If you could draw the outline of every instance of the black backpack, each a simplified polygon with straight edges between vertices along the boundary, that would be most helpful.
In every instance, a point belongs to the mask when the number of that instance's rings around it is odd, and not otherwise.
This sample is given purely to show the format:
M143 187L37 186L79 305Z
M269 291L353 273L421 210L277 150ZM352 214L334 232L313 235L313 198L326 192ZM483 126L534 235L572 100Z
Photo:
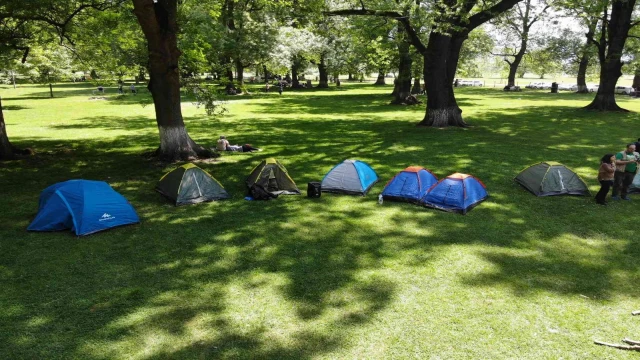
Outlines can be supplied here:
M269 192L262 186L256 183L249 188L249 191L251 196L255 200L268 200L275 199L279 196Z

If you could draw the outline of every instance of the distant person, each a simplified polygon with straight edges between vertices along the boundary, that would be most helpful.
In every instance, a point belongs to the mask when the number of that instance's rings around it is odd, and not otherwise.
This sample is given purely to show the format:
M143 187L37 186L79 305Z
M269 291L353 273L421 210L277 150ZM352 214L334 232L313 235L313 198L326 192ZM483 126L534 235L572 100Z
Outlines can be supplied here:
M284 81L279 81L279 84L278 91L281 96L283 91L284 85Z
M640 152L639 149L640 151L640 138L637 138L639 139L635 142L636 150L636 151Z
M216 149L219 151L229 151L246 152L261 151L261 149L253 147L251 144L237 145L231 145L224 135L221 135L217 143Z
M104 94L104 87L101 85L100 84L97 88L97 91L100 93Z
M634 143L629 143L625 150L616 154L615 159L616 169L614 179L612 198L614 200L620 200L619 194L623 200L632 200L628 196L628 189L631 184L632 183L638 168L638 160L640 160L640 155L635 151L636 147Z
M459 79L456 78L454 82L454 87L458 87L459 85Z
M610 188L613 186L614 180L614 176L616 168L615 163L616 160L614 154L607 154L602 157L598 174L598 180L602 186L595 197L596 203L602 205L607 205L605 200Z
M131 93L135 95L136 93L137 95L137 91L134 84L132 84L131 83L130 88Z

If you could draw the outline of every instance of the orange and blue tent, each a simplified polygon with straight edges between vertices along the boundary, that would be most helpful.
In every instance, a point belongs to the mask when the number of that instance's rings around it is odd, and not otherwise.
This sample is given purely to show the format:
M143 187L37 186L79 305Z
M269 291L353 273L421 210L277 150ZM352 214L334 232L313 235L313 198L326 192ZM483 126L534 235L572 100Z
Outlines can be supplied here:
M464 214L483 201L488 197L485 185L478 179L470 175L458 173L454 173L441 180L430 188L422 199L422 204L428 207Z
M406 168L394 176L386 185L381 195L385 200L419 202L426 194L431 187L438 182L437 177L430 171L422 167L416 166L411 166Z

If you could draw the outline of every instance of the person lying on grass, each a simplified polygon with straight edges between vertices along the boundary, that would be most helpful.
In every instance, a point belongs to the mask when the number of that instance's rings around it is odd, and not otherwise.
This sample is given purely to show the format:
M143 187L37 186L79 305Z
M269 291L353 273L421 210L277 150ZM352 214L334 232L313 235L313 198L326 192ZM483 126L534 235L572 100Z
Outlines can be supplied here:
M229 151L246 152L261 151L261 149L253 147L251 144L237 145L231 145L224 135L221 135L217 143L216 149L219 151Z

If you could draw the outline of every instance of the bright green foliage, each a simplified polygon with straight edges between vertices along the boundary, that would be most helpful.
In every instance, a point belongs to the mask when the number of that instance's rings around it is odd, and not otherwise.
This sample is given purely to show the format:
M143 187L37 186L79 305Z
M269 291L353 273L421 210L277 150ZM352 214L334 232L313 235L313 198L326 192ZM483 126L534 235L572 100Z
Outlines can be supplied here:
M494 41L484 29L485 28L478 28L470 33L461 50L458 68L458 75L464 77L482 77L480 62L488 55L489 55L495 46Z
M176 208L153 190L159 178L178 164L163 165L140 155L158 147L153 107L140 107L136 100L147 95L116 97L114 88L107 88L107 100L90 100L90 85L57 84L59 98L48 99L46 87L0 88L13 141L20 147L33 147L39 155L0 165L0 283L0 359L419 359L637 359L637 354L593 345L593 339L614 342L640 334L640 320L629 313L638 309L640 240L637 230L637 195L629 202L614 202L603 208L587 197L535 197L513 181L513 177L531 163L556 160L574 169L595 192L598 161L605 153L620 151L632 137L638 114L600 113L575 110L592 100L590 95L528 91L516 94L502 92L500 88L455 88L470 128L441 130L414 127L424 109L388 106L391 87L345 84L339 89L265 94L229 99L229 115L211 120L186 99L183 105L187 129L197 142L211 145L224 133L233 143L252 143L265 151L251 154L225 154L214 162L197 162L230 192L231 200ZM141 224L77 239L70 233L28 233L25 229L36 212L39 192L49 184L73 178L105 180L130 200L142 219ZM367 161L382 178L367 197L326 195L316 200L294 195L269 202L245 201L244 181L255 165L268 156L278 158L301 189L308 181L318 181L334 165L349 157ZM430 210L410 204L375 202L386 181L408 165L423 165L442 177L457 171L473 174L487 185L490 197L466 216ZM621 105L638 112L640 102L620 97Z

